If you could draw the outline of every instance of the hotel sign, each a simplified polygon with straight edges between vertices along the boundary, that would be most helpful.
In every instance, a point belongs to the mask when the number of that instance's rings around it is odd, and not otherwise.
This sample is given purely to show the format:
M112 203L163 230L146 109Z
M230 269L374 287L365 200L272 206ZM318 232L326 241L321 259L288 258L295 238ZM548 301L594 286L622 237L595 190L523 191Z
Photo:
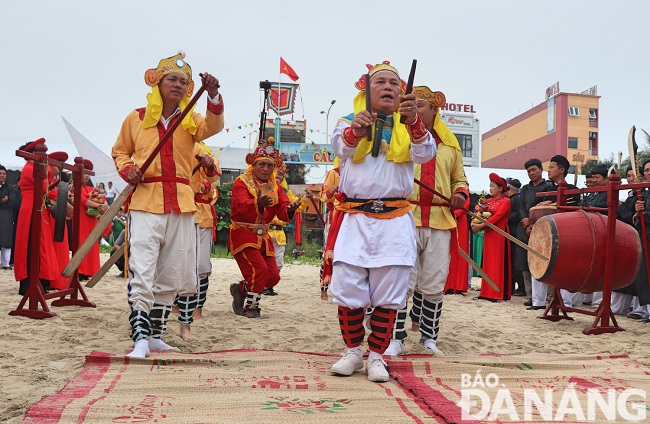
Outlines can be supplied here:
M458 127L471 128L474 126L474 117L456 116L442 116L443 122L448 126Z
M477 113L474 109L474 105L468 104L463 104L445 103L445 105L440 109L442 110L451 112L466 113Z

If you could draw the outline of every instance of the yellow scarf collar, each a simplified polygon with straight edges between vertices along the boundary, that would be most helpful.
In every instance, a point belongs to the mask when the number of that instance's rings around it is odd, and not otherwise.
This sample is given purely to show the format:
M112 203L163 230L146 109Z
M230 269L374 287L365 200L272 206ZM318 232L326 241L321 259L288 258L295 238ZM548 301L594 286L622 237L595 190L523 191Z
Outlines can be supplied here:
M163 102L162 97L158 85L152 87L152 92L147 95L147 104L145 114L142 125L143 129L145 129L156 126L162 116ZM195 104L182 121L182 127L193 135L195 135L197 131L197 127L195 122L192 117L192 114ZM189 97L185 94L179 105L181 112L185 110L190 101Z
M244 182L250 194L257 200L257 189L259 188L262 195L266 195L265 194L273 199L272 206L276 205L279 201L278 192L278 187L275 181L276 170L273 171L273 174L265 184L258 186L253 178L252 165L249 166L246 172L238 177L240 179Z
M434 118L433 129L441 140L443 144L454 148L460 151L462 151L458 141L456 137L453 133L440 118L440 113L438 112Z
M391 137L390 144L382 140L381 151L387 152L387 160L395 162L406 162L411 161L410 154L410 136L405 125L400 123L400 114L396 112L392 114L394 124ZM368 141L365 136L357 146L352 158L354 163L363 163L367 155L371 152L373 143ZM355 115L361 111L366 109L365 92L360 91L354 99L354 113ZM375 125L373 124L372 132L374 137Z

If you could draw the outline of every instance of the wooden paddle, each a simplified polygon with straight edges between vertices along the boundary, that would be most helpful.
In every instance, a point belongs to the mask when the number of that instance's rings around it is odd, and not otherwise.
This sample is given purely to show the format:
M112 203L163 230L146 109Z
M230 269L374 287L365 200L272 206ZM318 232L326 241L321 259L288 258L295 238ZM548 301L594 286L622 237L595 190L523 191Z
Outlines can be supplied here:
M78 267L119 211L122 206L134 190L136 185L129 183L125 189L120 194L101 218L80 247L78 249L68 264L63 270L62 275L66 277L70 277ZM143 164L139 168L143 175L148 168L178 127L206 89L206 84L203 84L193 97L180 115L168 129L161 139L157 146Z
M476 272L480 274L483 279L497 292L501 292L500 288L495 284L493 280L489 277L481 267L472 260L470 256L465 253L460 246L457 246L459 253L463 259L465 259Z
M123 256L125 243L123 243L109 258L95 274L86 284L86 286L91 288L95 286L114 264Z
M415 71L416 71L417 60L413 58L412 65L410 71L409 77L407 82L407 86L405 92L405 94L409 94L412 92L414 80ZM406 117L401 115L400 119L400 123L404 124L405 122L406 124Z
M526 244L502 230L480 216L475 214L467 209L463 208L459 209L463 211L472 217L477 219L495 231L509 240L542 259L549 261L549 258L548 258L539 252L533 249ZM424 184L416 178L414 178L414 182L419 185L423 188L431 192L437 196L450 203L452 203L450 199L432 188Z
M370 83L370 79L369 74L365 74L364 78L365 82L365 91L366 109L372 117L372 106L371 102ZM369 126L366 130L366 136L368 141L371 142L372 140L372 126Z

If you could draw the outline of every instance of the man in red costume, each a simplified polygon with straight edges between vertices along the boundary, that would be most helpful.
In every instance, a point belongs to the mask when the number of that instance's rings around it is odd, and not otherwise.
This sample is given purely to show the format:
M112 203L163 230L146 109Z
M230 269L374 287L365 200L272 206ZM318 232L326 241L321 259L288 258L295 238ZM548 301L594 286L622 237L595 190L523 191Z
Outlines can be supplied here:
M455 232L457 224L453 211L462 207L469 198L468 182L464 172L461 148L455 136L440 118L439 108L445 104L445 96L441 91L433 92L426 85L413 88L417 103L418 113L425 127L435 140L437 147L436 157L426 163L413 165L415 177L451 200L451 204L416 184L412 195L409 199L416 226L417 253L415 266L411 270L409 282L409 295L413 294L413 305L410 315L414 325L419 326L420 342L429 353L444 355L436 346L445 287L450 272L451 250L456 254L458 242ZM405 308L398 311L391 342L385 353L387 355L397 355L401 353L406 338L405 323L407 312Z
M276 261L272 238L269 234L270 224L275 217L286 222L291 221L301 202L300 197L291 203L283 188L277 186L276 177L277 168L282 165L277 150L270 146L256 148L255 152L247 155L246 160L248 169L234 181L232 188L231 213L231 224L229 233L228 246L238 264L244 278L240 283L234 283L229 287L233 300L232 306L235 314L253 318L261 318L259 303L265 289L274 287L280 280L280 276Z
M138 186L131 198L128 222L129 268L129 303L132 309L129 319L132 328L131 337L136 344L129 356L143 358L149 355L149 350L169 350L173 348L162 341L167 319L176 295L195 295L197 278L195 210L194 193L190 185L194 159L193 145L219 132L224 126L223 112L224 107L217 78L205 72L200 76L208 94L206 117L190 110L144 174L139 168L146 160L170 127L187 107L194 88L191 68L184 60L184 52L174 56L161 60L157 67L145 72L145 82L153 89L147 96L147 107L132 111L126 118L112 152L116 167L124 180ZM218 172L211 157L206 154L200 156L199 162L209 176Z

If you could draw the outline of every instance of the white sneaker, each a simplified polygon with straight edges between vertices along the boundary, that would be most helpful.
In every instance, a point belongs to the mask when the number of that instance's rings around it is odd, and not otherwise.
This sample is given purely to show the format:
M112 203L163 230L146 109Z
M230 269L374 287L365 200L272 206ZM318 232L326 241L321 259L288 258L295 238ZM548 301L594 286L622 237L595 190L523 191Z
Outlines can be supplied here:
M378 382L387 382L389 379L389 374L386 368L387 364L382 358L368 358L366 365L366 372L369 381Z
M388 347L383 354L383 355L390 356L396 356L401 354L403 349L403 342L400 340L395 339L391 339L390 343Z
M360 349L349 349L346 353L342 355L342 358L332 365L331 370L332 373L345 376L349 376L353 374L357 371L363 369L363 358Z
M432 354L436 356L446 356L444 352L439 349L436 345L436 341L432 339L427 339L422 342L423 346L427 352Z

